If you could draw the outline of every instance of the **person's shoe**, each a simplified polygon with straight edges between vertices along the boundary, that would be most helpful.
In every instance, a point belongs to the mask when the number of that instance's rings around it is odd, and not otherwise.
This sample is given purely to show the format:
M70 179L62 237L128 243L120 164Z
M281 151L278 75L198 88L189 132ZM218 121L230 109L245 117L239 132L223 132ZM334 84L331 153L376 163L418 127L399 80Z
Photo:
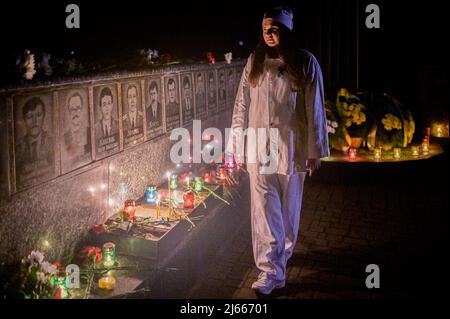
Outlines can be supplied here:
M272 278L269 277L265 272L261 272L259 275L257 280L253 283L251 288L262 294L268 295L269 294L275 289L282 288L285 286L285 280L276 280Z

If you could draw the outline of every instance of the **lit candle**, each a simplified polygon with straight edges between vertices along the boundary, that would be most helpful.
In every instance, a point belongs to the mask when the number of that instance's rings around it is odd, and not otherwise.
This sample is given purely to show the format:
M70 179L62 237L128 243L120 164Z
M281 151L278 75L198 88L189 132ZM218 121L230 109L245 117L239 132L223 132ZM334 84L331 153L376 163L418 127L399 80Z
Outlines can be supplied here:
M170 187L168 188L175 190L173 189L177 189L178 185L178 175L175 175L175 174L171 176L170 181Z
M204 182L208 184L211 183L211 175L209 173L205 173L203 177Z
M223 167L219 168L219 170L218 175L219 179L225 179L227 175L227 171L226 168Z
M348 150L348 155L350 160L352 160L356 159L357 155L357 149L353 147L350 147Z
M135 201L130 199L125 201L124 208L125 213L127 214L130 219L134 219L135 212L136 208Z
M64 276L56 275L51 278L51 281L52 285L57 287L57 296L56 298L64 299L68 297L68 293L66 283L66 276Z
M183 197L184 203L184 208L187 209L193 209L194 207L194 193L189 189L185 192L184 193Z
M171 173L169 172L167 172L168 182L168 195L169 207L168 218L172 217L171 216L172 209L171 192L171 184L170 186L171 178Z
M161 208L160 204L161 200L161 195L159 194L158 193L157 206L156 219L159 220L160 218Z
M380 160L382 157L382 148L380 147L376 147L374 150L374 158L378 160Z
M114 289L116 285L116 281L114 277L111 275L107 275L100 278L98 284L99 288L102 289L110 290Z
M198 192L202 191L203 187L203 179L202 181L201 177L195 177L194 180L194 190Z
M419 147L417 146L411 146L411 152L412 156L418 156L419 154Z
M110 267L114 266L116 259L115 244L111 242L108 242L103 245L102 253L103 265L106 267Z
M393 151L393 155L395 159L400 159L401 157L401 148L394 148Z
M146 201L149 204L155 204L157 200L157 187L152 185L146 189L145 195Z
M217 163L215 167L215 174L216 178L219 178L219 171L222 166L221 164Z
M429 152L429 143L426 141L425 140L422 144L422 151L425 155L426 154Z

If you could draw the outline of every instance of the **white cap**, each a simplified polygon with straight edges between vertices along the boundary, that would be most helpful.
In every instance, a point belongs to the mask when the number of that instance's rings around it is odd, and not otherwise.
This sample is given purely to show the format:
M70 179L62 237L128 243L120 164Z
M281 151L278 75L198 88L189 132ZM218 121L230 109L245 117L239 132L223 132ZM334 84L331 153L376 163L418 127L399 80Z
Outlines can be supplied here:
M290 8L288 7L276 7L271 9L264 14L264 19L266 18L270 18L282 24L292 31L293 27L293 14Z

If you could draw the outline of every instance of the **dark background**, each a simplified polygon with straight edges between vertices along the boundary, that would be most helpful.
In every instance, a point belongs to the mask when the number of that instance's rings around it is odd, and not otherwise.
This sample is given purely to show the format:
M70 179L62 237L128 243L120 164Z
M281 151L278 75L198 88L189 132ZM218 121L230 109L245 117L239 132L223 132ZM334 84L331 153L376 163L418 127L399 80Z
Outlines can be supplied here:
M0 18L1 46L2 85L9 85L15 81L10 72L18 55L26 48L34 52L51 52L53 61L57 57L69 57L72 50L76 59L83 61L98 61L104 65L113 64L119 67L140 48L152 48L171 55L172 59L184 61L206 61L206 51L213 51L218 61L224 61L223 54L231 50L235 58L246 58L253 49L259 36L261 19L265 9L275 4L286 4L291 6L294 12L294 28L299 40L299 44L315 54L322 66L327 97L333 100L337 89L343 86L353 91L386 91L400 100L412 111L419 129L435 117L448 119L449 93L449 79L448 50L444 44L446 40L445 22L448 16L442 1L428 1L417 4L407 1L320 0L316 1L260 1L256 4L249 1L187 1L179 3L172 1L77 1L17 1L1 4ZM65 6L71 2L80 5L81 29L67 29L65 25ZM366 15L365 10L368 3L378 4L381 12L381 29L366 29L365 24ZM357 82L357 65L359 65L359 77ZM359 54L359 64L357 64L357 50Z

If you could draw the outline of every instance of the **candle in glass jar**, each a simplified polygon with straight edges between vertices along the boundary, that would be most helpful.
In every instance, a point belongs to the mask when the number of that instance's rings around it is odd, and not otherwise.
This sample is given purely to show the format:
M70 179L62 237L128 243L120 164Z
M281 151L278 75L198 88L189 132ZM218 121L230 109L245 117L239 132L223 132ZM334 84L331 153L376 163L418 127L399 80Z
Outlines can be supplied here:
M202 181L201 177L195 177L194 180L194 190L198 192L202 191L203 187L203 179Z
M353 147L350 147L348 150L348 156L350 160L352 160L356 159L357 155L357 149Z
M374 150L374 158L378 160L380 160L382 157L382 148L380 147L376 147Z
M422 151L425 155L426 154L429 152L429 143L425 141L422 144Z
M393 157L396 159L400 159L402 155L401 152L401 148L394 148L393 151Z
M115 244L111 242L108 242L104 244L102 250L102 255L103 265L106 267L113 267L116 261L116 257Z
M411 148L411 152L412 156L419 156L419 147L417 146L412 146Z
M169 188L173 190L177 189L178 185L178 177L179 179L178 175L175 174L170 177L170 186Z
M130 219L134 219L134 217L136 209L135 201L130 199L125 201L124 208L125 213L127 214Z
M98 284L99 288L102 289L110 290L114 289L116 285L116 281L114 277L111 275L107 275L100 278Z
M184 203L184 208L189 209L195 208L194 207L194 194L192 191L188 190L184 193L183 197Z
M157 190L156 186L150 186L146 189L145 198L147 203L150 204L156 204L157 198Z
M209 173L205 173L203 176L203 178L204 182L208 184L211 183L211 175Z
M218 174L218 178L223 180L224 179L225 179L227 175L227 171L226 168L222 167L220 168L219 169Z

